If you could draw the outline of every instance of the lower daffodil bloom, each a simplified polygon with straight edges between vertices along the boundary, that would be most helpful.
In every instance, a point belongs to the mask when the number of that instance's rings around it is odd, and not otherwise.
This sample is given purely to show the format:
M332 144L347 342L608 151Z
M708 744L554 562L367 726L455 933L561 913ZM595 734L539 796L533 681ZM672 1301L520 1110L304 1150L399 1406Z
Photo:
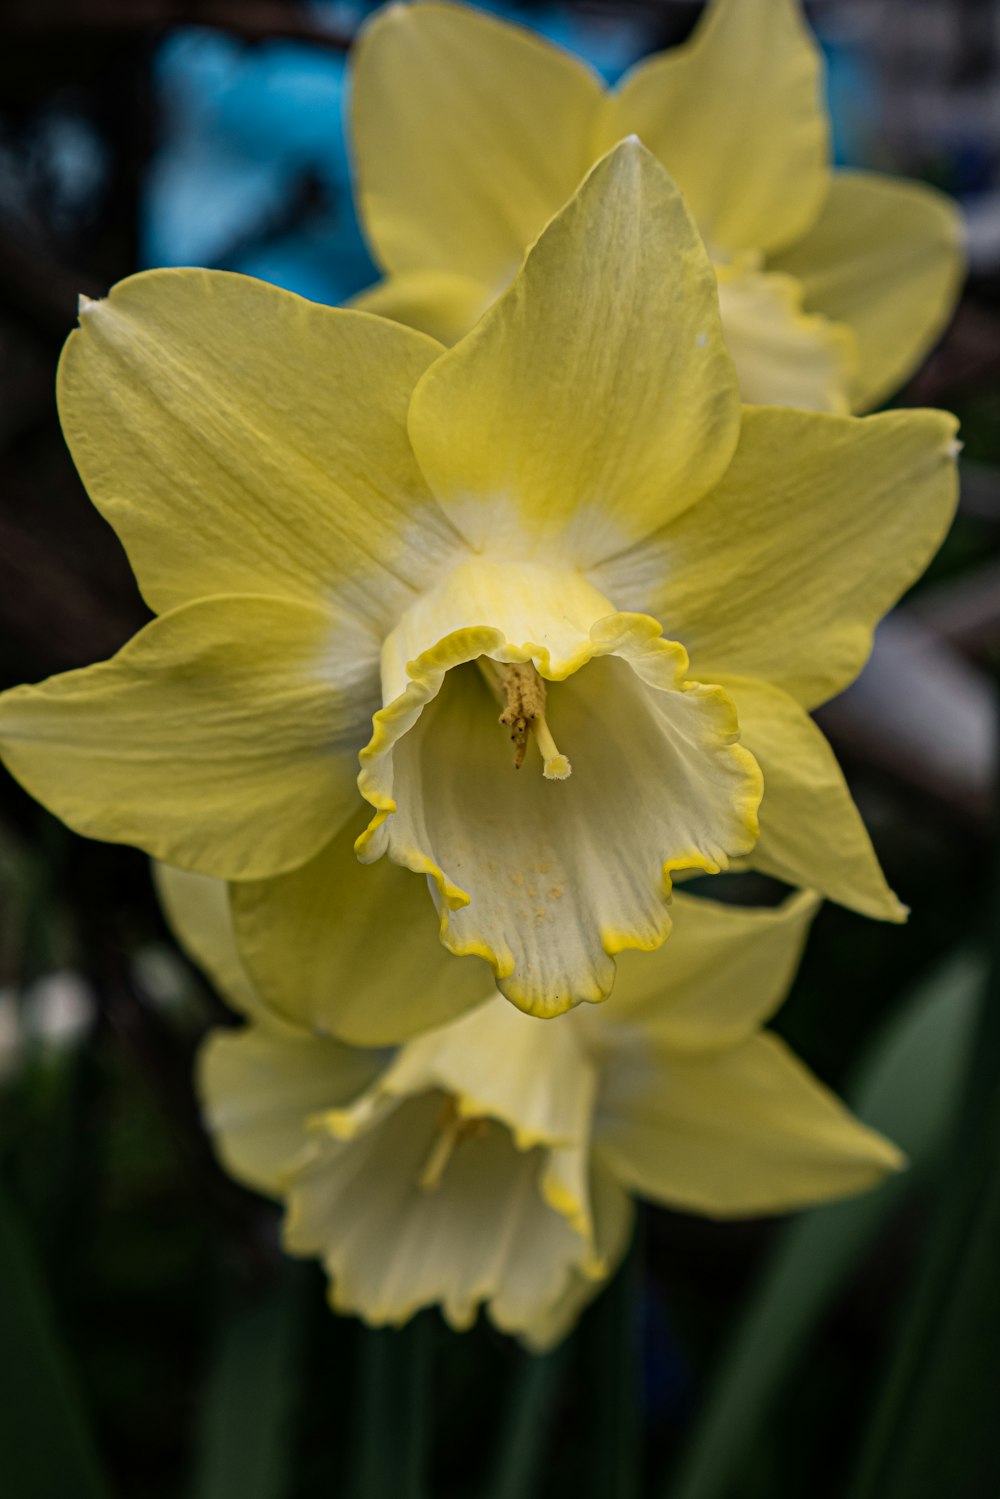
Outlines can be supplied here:
M618 951L657 948L668 935L671 876L680 869L713 873L750 854L759 869L881 917L901 917L829 748L806 712L845 687L865 663L876 621L925 566L951 519L955 496L955 421L942 413L902 411L865 419L742 406L720 325L714 274L678 191L655 160L634 140L609 153L539 240L509 291L456 349L371 314L319 307L246 277L195 271L145 272L84 307L59 369L63 429L93 500L118 530L155 619L111 661L0 696L0 753L22 784L81 833L137 844L164 861L232 881L255 908L255 928L285 933L278 952L303 950L293 931L350 924L340 873L353 836L365 861L386 853L397 867L368 872L392 944L398 915L433 894L446 947L487 959L507 997L542 1016L609 993ZM358 752L371 825L356 829Z
M640 62L611 92L583 62L535 35L465 5L421 0L382 7L362 33L354 52L352 117L360 216L385 279L357 303L452 342L468 330L517 272L523 254L600 154L634 131L677 180L715 261L726 336L747 401L842 412L872 408L898 387L931 347L953 309L963 268L958 213L947 198L921 185L863 172L832 171L819 49L808 32L797 0L712 0L689 43Z
M330 1275L332 1306L378 1324L400 1324L424 1306L439 1303L453 1327L467 1328L483 1303L494 1323L540 1350L558 1341L618 1264L632 1235L633 1194L682 1210L723 1218L776 1213L867 1189L902 1164L897 1150L853 1118L776 1037L760 1030L785 995L817 902L805 893L776 910L748 911L678 894L671 954L625 960L612 1001L548 1023L522 1015L495 994L458 1019L396 1048L358 1049L268 1016L241 968L223 903L198 877L163 869L159 884L176 931L251 1023L238 1032L216 1032L204 1046L198 1071L204 1116L230 1173L286 1204L284 1242L290 1253L320 1257ZM376 960L369 967L368 988L383 987Z

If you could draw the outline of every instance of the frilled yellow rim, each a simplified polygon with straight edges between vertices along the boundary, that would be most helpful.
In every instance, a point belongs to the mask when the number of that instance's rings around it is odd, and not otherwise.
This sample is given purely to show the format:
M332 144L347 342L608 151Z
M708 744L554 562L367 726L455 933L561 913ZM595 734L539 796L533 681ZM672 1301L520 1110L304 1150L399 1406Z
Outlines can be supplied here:
M355 849L361 862L373 862L387 851L386 821L397 809L386 773L394 746L416 722L425 706L437 696L448 671L484 655L504 664L533 662L540 675L550 681L563 681L594 658L616 655L627 661L643 682L658 688L696 696L714 705L716 729L706 748L728 751L741 767L745 791L736 801L735 813L742 837L731 858L749 854L759 838L759 809L763 794L763 777L754 756L739 743L740 729L735 705L722 687L688 680L689 656L682 644L662 638L662 626L649 615L618 612L597 621L577 649L553 666L548 648L530 641L516 646L494 627L471 627L452 632L406 665L410 683L397 697L374 715L372 738L360 754L359 790L376 812L365 831L356 839ZM432 858L413 845L394 844L392 856L398 864L433 880L440 897L440 939L455 956L476 956L489 963L498 984L510 979L515 967L481 940L458 940L451 932L449 914L470 904L470 895L455 884ZM610 959L625 950L656 951L669 936L671 924L668 907L675 873L717 874L730 867L730 857L715 861L693 848L670 857L661 867L663 910L661 922L650 936L606 927L598 930L602 948ZM503 993L526 1013L541 1014L536 1003L507 986ZM611 986L591 999L596 1003L606 998Z
M613 1266L596 1249L592 1208L554 1172L550 1158L539 1163L537 1187L542 1204L561 1217L580 1241L580 1259L572 1269L588 1281L606 1280ZM326 1135L345 1145L378 1124L386 1112L402 1103L408 1095L385 1088L384 1079L377 1080L351 1106L318 1112L307 1119L307 1129L316 1136ZM488 1118L508 1130L514 1148L523 1155L536 1148L542 1151L571 1148L588 1150L584 1142L564 1140L521 1129L495 1105L480 1104L469 1094L443 1089L451 1098L461 1118ZM327 1265L331 1278L328 1294L329 1303L335 1312L356 1315L372 1326L401 1326L421 1310L426 1303L417 1299L392 1313L361 1305L348 1284L345 1288L333 1265ZM482 1306L491 1314L491 1295L485 1295L457 1316L454 1308L441 1308L448 1321L459 1330L468 1330ZM283 1228L283 1240L288 1253L302 1253L290 1247L299 1220L293 1202L288 1203Z

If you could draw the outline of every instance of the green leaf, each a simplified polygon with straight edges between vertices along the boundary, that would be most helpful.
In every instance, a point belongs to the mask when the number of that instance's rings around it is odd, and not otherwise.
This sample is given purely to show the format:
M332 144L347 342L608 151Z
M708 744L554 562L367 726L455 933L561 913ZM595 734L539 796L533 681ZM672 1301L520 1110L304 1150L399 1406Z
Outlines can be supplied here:
M640 1499L642 1488L642 1418L639 1339L642 1248L641 1237L643 1218L639 1214L631 1246L617 1274L591 1310L588 1329L593 1335L590 1387L596 1401L587 1442L592 1458L590 1465L590 1491L599 1499Z
M1000 1493L1000 1433L997 1422L998 1399L997 1348L1000 1343L1000 956L1000 878L998 874L992 912L993 963L962 1091L963 1104L946 1173L940 1183L934 1214L913 1289L905 1301L898 1339L888 1359L857 1475L849 1490L852 1499L937 1499L940 1494L978 1496Z
M64 1495L79 1499L107 1499L109 1491L103 1477L69 1357L60 1341L49 1297L12 1204L0 1186L0 1446L0 1466L4 1491L17 1499L51 1499Z
M906 1335L897 1346L859 1476L850 1490L852 1499L938 1499L943 1494L976 1497L1000 1493L1000 1437L997 1426L998 1399L997 1350L1000 1331L1000 1177L996 1156L996 1130L955 1192L940 1206L944 1219L929 1248L925 1269L907 1309Z
M572 1340L567 1339L553 1351L541 1356L524 1353L519 1355L501 1427L500 1437L491 1467L492 1482L488 1490L488 1499L533 1499L542 1492L542 1470L546 1439L551 1429L553 1412Z
M356 1439L349 1499L423 1499L427 1492L426 1476L431 1438L431 1355L432 1313L421 1313L402 1330L359 1329L358 1384L359 1409L356 1414Z
M722 1364L680 1468L662 1491L672 1499L718 1499L730 1490L744 1460L750 1438L767 1415L822 1314L901 1201L933 1170L953 1125L971 1047L984 969L979 959L965 953L947 964L905 1000L873 1046L849 1097L858 1115L902 1146L912 1169L865 1196L813 1210L792 1221L782 1234Z
M250 1300L242 1296L223 1324L213 1352L201 1411L200 1436L193 1490L196 1499L283 1499L291 1490L293 1463L292 1426L298 1386L297 1369L302 1340L306 1267L285 1260L267 1292Z

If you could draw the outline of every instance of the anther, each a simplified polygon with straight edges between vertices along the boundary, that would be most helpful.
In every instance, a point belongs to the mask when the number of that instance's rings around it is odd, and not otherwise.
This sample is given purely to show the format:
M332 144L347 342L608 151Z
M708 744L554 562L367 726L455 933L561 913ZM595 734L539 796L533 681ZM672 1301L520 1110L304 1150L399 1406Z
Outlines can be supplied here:
M477 663L491 691L503 708L499 720L500 724L510 729L510 738L515 747L514 768L520 770L526 755L529 736L534 734L543 762L543 774L547 779L564 780L572 774L569 759L559 751L545 717L547 691L545 683L531 662L501 665L486 657L480 657Z

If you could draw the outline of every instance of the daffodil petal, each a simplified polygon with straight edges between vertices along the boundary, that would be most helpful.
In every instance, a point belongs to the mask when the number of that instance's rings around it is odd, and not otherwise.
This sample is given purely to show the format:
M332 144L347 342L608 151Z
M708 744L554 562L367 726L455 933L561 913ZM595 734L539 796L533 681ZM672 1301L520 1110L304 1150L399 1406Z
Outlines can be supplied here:
M463 1117L488 1115L508 1125L520 1150L536 1145L577 1146L587 1141L596 1083L593 1064L582 1049L578 1032L572 1026L558 1025L524 1016L496 995L451 1024L417 1038L402 1051L379 1085L388 1092L403 1095L439 1088L454 1096Z
M736 704L743 740L762 767L765 791L760 813L761 836L750 858L751 865L792 885L810 887L831 900L876 919L902 922L908 913L888 885L837 761L823 733L798 704L780 689L758 680L727 678L722 682Z
M646 541L590 572L593 583L621 607L642 610L658 617L691 654L692 674L705 682L727 674L751 676L774 682L808 708L826 701L854 680L870 653L874 626L926 566L951 523L957 497L956 420L945 412L900 410L861 419L772 408L745 408L739 449L724 479L711 494Z
M0 756L28 791L75 830L87 836L137 845L164 862L225 878L257 878L295 867L313 855L356 807L355 759L378 688L371 659L354 655L351 630L328 612L292 600L230 597L193 603L151 622L109 661L12 690L0 696Z
M759 1030L785 1000L820 900L810 892L801 892L774 908L743 908L675 891L672 907L674 933L668 947L655 954L622 954L612 1003L577 1013L573 1023L583 1025L603 1073L615 1071L627 1078L633 1066L641 1079L652 1047L659 1055L717 1053L739 1046Z
M592 1219L594 1226L594 1264L603 1267L601 1275L578 1271L571 1275L561 1297L548 1305L542 1313L534 1317L522 1333L522 1340L533 1352L542 1353L557 1345L570 1331L583 1309L601 1289L604 1282L617 1269L631 1241L635 1219L634 1201L619 1185L612 1174L598 1162L592 1162L590 1176L590 1195Z
M478 958L457 962L438 940L438 923L424 883L387 859L367 867L359 864L353 846L365 823L352 819L312 860L283 877L233 884L230 896L240 952L264 1005L285 1019L357 1045L369 1046L403 1042L422 1030L444 1024L493 992L492 973Z
M203 971L223 998L236 1010L247 1018L259 1018L264 1012L236 945L226 883L212 877L154 862L152 868L155 889L168 924L176 940L188 955Z
M845 414L850 410L849 394L857 359L854 335L848 327L802 310L802 288L790 275L718 268L720 303L726 342L737 368L743 400L751 404L779 405Z
M502 1331L518 1335L537 1346L540 1338L552 1337L556 1320L574 1286L582 1280L591 1296L609 1271L592 1246L593 1225L589 1196L591 1175L588 1149L580 1147L549 1153L538 1184L551 1215L544 1221L546 1231L535 1245L522 1242L509 1260L505 1275L488 1309L492 1322ZM573 1190L568 1201L552 1195L553 1156L572 1161ZM563 1231L554 1227L557 1222L574 1230L576 1255L569 1265L559 1253L564 1239ZM544 1254L546 1263L537 1262ZM562 1273L556 1278L557 1265Z
M475 1138L456 1147L437 1188L424 1191L419 1183L438 1134L443 1095L434 1092L404 1101L373 1128L344 1143L329 1139L291 1185L284 1240L293 1253L320 1254L332 1279L331 1300L336 1309L356 1313L373 1325L401 1325L423 1306L440 1302L447 1320L459 1330L470 1327L482 1302L505 1331L519 1332L560 1297L572 1272L588 1257L588 1245L542 1199L537 1186L543 1151L518 1152L506 1127L487 1119Z
M888 1141L860 1123L794 1056L778 1038L764 1033L734 1049L710 1058L673 1056L667 1078L661 1064L651 1064L645 1080L635 1071L610 1075L594 1127L601 1156L624 1184L642 1195L675 1208L723 1218L780 1212L867 1189L904 1164L899 1153Z
M379 262L393 273L427 268L457 271L481 279L499 292L519 266L524 250L576 188L590 164L592 126L602 98L601 80L581 62L532 33L462 5L422 3L385 6L361 32L352 59L352 119L362 221Z
M430 368L414 392L408 427L422 468L441 503L477 549L508 547L512 531L542 559L585 567L611 555L688 507L723 476L738 437L739 407L735 372L722 340L714 273L680 195L666 174L638 142L624 142L596 165L577 194L537 240L515 282L465 339Z
M810 309L852 327L858 343L859 365L853 387L854 405L863 410L877 405L896 390L930 350L953 312L964 270L963 231L958 208L950 199L925 185L854 171L835 172L828 196L818 220L799 241L782 252L773 264L800 279Z
M613 604L576 570L508 559L502 554L497 557L478 557L451 570L445 579L408 609L383 644L381 655L383 695L386 704L405 692L412 682L415 659L447 665L462 639L508 662L534 661L547 680L563 680L593 656L594 646L592 628L615 613Z
M432 340L387 320L314 304L263 282L219 271L165 270L140 273L116 285L106 300L82 303L80 327L67 341L57 377L60 417L75 462L93 501L119 533L148 603L157 613L203 596L227 593L274 593L319 602L339 595L359 617L383 626L455 551L456 537L426 491L404 431L408 402L415 381L441 350Z
M820 212L829 177L828 123L822 96L821 57L796 0L713 0L689 43L639 63L609 98L601 135L605 146L634 131L675 177L713 253L729 256L745 250L767 251L792 242L809 228Z
M316 1153L317 1143L306 1127L312 1112L344 1104L364 1090L383 1063L382 1055L339 1045L328 1039L303 1032L297 1035L256 1025L233 1032L211 1032L198 1055L197 1086L204 1117L226 1169L240 1181L267 1194L278 1196L294 1172Z
M451 271L416 270L389 276L354 298L352 304L356 309L387 317L416 329L449 346L458 341L476 322L498 293L499 289Z
M670 932L668 905L672 872L689 868L715 873L754 842L761 785L756 764L738 743L738 723L723 692L687 680L685 652L661 638L655 620L613 615L591 627L590 662L552 687L546 710L551 731L573 769L567 779L546 779L534 744L522 770L515 769L494 701L473 661L486 650L508 659L509 649L495 631L462 631L411 663L412 686L376 716L373 740L363 752L359 787L378 812L358 847L365 860L387 853L399 864L433 877L445 944L456 954L474 953L489 959L502 992L522 1009L544 1017L608 995L614 978L613 955L627 948L656 949Z

